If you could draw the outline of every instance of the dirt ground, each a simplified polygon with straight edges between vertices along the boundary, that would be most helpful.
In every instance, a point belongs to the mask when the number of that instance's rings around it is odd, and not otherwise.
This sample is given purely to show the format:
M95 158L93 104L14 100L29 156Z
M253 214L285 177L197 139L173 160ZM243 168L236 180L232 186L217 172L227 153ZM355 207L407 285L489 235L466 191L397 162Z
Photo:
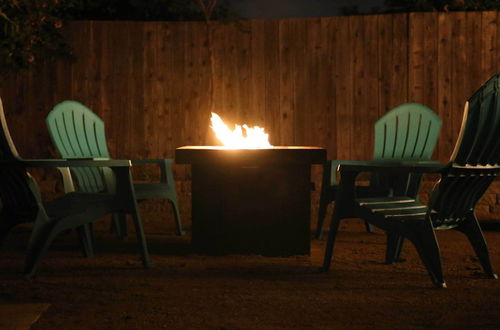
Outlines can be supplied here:
M406 262L390 265L383 264L384 236L381 232L367 233L361 221L353 219L343 222L334 254L332 269L328 274L319 272L324 252L325 240L312 240L311 255L285 258L271 258L259 256L200 256L191 251L189 234L181 237L165 233L149 223L145 224L150 251L155 267L143 270L137 254L137 245L134 237L122 242L107 230L109 221L102 221L96 232L98 255L93 258L82 258L75 235L70 233L58 239L44 259L37 278L30 280L20 278L23 262L23 249L30 227L20 227L13 232L0 254L0 299L3 304L51 304L31 329L334 329L363 329L367 328L394 329L436 328L445 329L471 329L500 328L500 280L486 279L464 236L454 231L438 232L448 289L434 289L413 247L409 244L405 245L404 255ZM498 225L485 224L485 235L490 247L493 264L500 273L500 231Z

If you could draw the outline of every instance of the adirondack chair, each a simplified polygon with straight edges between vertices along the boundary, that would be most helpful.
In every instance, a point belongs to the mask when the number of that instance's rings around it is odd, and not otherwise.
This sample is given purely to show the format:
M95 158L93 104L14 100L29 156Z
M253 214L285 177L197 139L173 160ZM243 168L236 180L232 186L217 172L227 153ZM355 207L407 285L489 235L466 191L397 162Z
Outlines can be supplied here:
M323 268L326 272L330 267L334 245L340 221L345 218L354 217L362 218L387 232L389 254L399 253L400 236L406 238L413 243L435 286L446 287L442 271L440 253L434 230L443 229L455 229L465 234L469 240L485 272L491 278L498 278L492 268L487 245L474 212L475 205L500 171L500 78L498 74L484 84L466 103L461 130L449 164L437 164L430 162L362 162L340 165L340 182L325 253ZM434 188L427 206L410 196L404 194L388 197L357 198L354 186L356 175L364 171L392 173L439 173L441 178Z
M131 164L129 160L30 160L20 158L11 138L4 115L2 103L0 98L0 196L2 204L0 215L0 242L1 244L12 228L19 224L27 222L34 222L27 248L24 274L27 278L34 276L43 256L56 236L63 231L70 229L77 229L82 240L85 255L92 254L92 249L84 226L105 215L115 212L131 214L133 218L142 261L145 267L150 267L149 256L140 217L137 211L137 206L131 179L130 168ZM46 203L42 201L39 189L35 181L26 169L32 167L55 168L98 168L109 167L116 179L116 190L112 192L92 193L72 192ZM63 170L63 174L70 175Z
M104 122L87 107L75 101L68 100L57 104L48 115L46 121L52 139L56 148L63 158L69 159L88 158L99 158L110 159L105 134ZM141 160L132 160L132 164L157 164L160 169L160 181L152 183L134 183L135 194L138 201L156 198L166 198L172 206L176 222L177 235L182 235L183 233L172 170L173 159L143 159ZM71 172L76 182L79 191L88 192L96 192L104 190L107 186L112 188L114 179L112 173L104 173L100 168L78 168L72 167ZM125 236L127 231L124 217L114 214L114 226L121 236ZM100 180L101 174L104 174L104 180ZM71 188L71 182L66 185Z
M432 110L425 106L417 103L405 103L394 108L379 119L375 124L374 130L375 138L373 160L430 160L438 138L441 126L441 120ZM415 198L418 191L420 180L420 175L414 174L407 174L399 175L383 173L376 173L371 176L369 186L360 186L356 187L358 195L368 197L386 191L388 195L398 194L401 190L410 188L409 193ZM330 160L324 166L317 223L316 238L322 238L324 221L327 211L328 205L335 201L338 185L336 177L337 167L342 164L348 164L350 161ZM372 232L371 226L367 222L367 231Z

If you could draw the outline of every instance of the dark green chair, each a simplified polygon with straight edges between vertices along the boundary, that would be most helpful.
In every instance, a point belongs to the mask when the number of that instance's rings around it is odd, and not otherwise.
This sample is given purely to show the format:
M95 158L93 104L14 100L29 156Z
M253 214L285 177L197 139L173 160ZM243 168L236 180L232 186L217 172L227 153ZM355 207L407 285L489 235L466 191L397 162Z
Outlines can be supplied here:
M46 120L50 134L56 148L62 157L66 159L95 158L110 159L105 134L104 122L87 107L75 101L68 100L56 105L48 115ZM141 160L132 160L132 164L157 164L160 169L160 181L152 183L134 183L135 194L138 201L156 198L166 198L172 206L176 222L177 234L182 236L183 232L172 170L173 159L143 159ZM112 173L95 168L71 168L71 173L77 184L78 191L89 192L97 192L109 189L114 189L114 179ZM114 215L114 223L121 236L125 236L127 231L125 221L123 217L118 221L118 215ZM75 189L69 180L65 185L69 189Z
M417 103L406 103L396 107L384 115L375 123L374 132L374 152L373 159L382 161L389 160L430 160L438 138L441 126L441 120L432 110L425 106ZM383 173L378 173L371 176L369 186L357 186L357 195L367 197L385 192L390 195L398 194L410 186L409 192L416 196L420 181L420 175L398 175ZM338 186L336 178L336 172L339 165L349 163L349 161L331 160L324 165L322 184L318 214L316 238L321 238L323 231L323 225L329 204L335 201ZM368 231L372 230L369 224L367 224Z
M33 277L43 256L56 236L62 232L71 229L77 229L86 255L92 255L92 247L88 238L89 233L85 233L86 225L103 216L115 212L131 214L134 220L136 233L140 248L140 252L144 266L149 268L150 264L149 256L132 184L130 170L131 164L129 160L31 160L21 159L13 143L8 129L0 98L0 196L2 204L0 215L0 244L4 240L13 227L21 223L30 222L34 224L27 247L24 273L26 277ZM77 192L69 193L49 202L42 201L38 186L27 170L32 167L53 168L109 168L116 180L116 190L112 192L89 193ZM62 173L70 174L64 171Z
M401 237L406 238L413 243L435 286L440 287L446 286L443 276L439 249L434 230L455 229L465 234L469 240L486 274L492 278L497 278L492 268L486 243L474 212L476 204L500 171L500 75L496 75L484 84L466 103L462 128L449 164L438 164L431 162L362 162L340 165L340 181L325 254L323 268L326 272L330 267L334 245L340 221L345 218L356 217L362 218L387 232L387 253L394 255L400 252ZM360 198L356 195L355 182L356 176L362 172L389 173L399 173L403 175L410 173L439 173L441 178L434 188L427 206L421 203L409 194L400 194L389 197Z

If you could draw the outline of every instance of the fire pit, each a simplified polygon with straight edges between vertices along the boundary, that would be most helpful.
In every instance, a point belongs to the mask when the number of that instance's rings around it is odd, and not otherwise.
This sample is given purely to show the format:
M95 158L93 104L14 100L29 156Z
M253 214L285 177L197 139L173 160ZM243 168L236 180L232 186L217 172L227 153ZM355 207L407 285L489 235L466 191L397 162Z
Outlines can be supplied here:
M267 149L248 149L234 150L215 147L204 147L189 146L176 149L176 162L180 164L192 164L192 242L197 252L207 254L259 254L267 256L286 256L298 254L310 254L310 198L311 184L310 180L311 164L320 164L326 160L326 152L323 148L309 147L275 147Z
M242 149L206 146L187 146L176 149L176 162L180 164L192 164L192 244L198 253L211 255L226 254L258 254L268 256L286 256L310 253L310 220L311 164L322 164L326 159L326 150L317 147L269 147L254 149Z

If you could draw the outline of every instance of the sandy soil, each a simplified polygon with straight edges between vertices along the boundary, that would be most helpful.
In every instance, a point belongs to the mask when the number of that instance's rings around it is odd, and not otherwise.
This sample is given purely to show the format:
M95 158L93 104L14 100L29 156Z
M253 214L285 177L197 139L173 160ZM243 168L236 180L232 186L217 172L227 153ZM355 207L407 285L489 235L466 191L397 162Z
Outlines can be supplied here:
M6 246L0 254L0 300L4 303L49 303L50 307L31 328L37 329L269 329L396 328L400 329L429 328L451 329L464 328L476 329L500 328L500 280L486 279L464 236L454 231L438 232L438 238L440 243L448 289L434 289L413 247L406 244L404 256L408 261L392 265L383 265L384 235L380 232L366 233L360 220L348 220L343 223L334 254L335 260L329 273L318 272L323 258L325 239L312 241L311 255L286 258L269 258L258 256L231 256L213 257L197 255L191 252L189 235L182 237L164 234L149 223L146 228L154 269L143 269L138 259L135 239L131 238L123 242L107 231L108 221L103 221L96 233L99 254L94 258L82 258L73 232L57 240L45 258L38 276L32 280L24 280L19 277L23 262L23 250L29 228L20 227L10 236ZM488 226L485 235L489 243L494 266L500 273L500 232L497 226Z

